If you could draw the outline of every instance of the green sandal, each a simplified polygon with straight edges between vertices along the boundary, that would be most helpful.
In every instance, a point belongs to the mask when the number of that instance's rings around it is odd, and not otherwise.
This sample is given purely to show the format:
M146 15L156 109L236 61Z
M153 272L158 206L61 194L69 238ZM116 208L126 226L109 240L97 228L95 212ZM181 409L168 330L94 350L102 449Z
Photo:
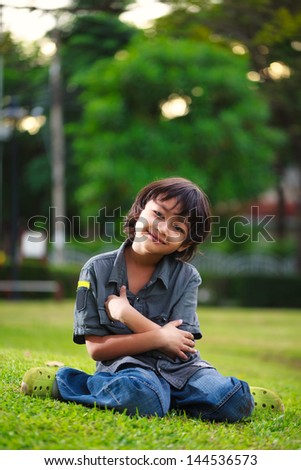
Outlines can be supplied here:
M249 387L255 403L255 409L262 409L275 411L280 412L284 412L284 405L279 396L273 392L267 389L259 387Z
M38 368L33 368L27 371L24 376L22 381L21 388L21 392L27 395L42 397L49 397L58 398L59 396L56 379L56 375L57 369L53 369L48 367L40 367Z

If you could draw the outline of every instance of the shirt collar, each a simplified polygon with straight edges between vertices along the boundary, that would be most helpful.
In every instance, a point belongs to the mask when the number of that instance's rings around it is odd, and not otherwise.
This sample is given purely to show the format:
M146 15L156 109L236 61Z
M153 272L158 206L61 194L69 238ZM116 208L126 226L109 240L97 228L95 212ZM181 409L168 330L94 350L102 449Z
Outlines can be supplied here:
M120 289L122 285L125 285L127 280L126 267L125 260L124 251L126 247L129 244L129 240L126 240L120 247L117 251L117 253L111 273L109 278L108 283L116 283L118 288Z
M127 283L127 279L126 266L124 252L126 247L131 243L130 240L126 240L120 247L117 251L117 253L111 273L108 282L111 283L111 282L116 283L118 288ZM165 256L158 264L154 273L151 280L153 282L160 278L165 288L168 289L171 276L175 266L175 261L173 257L169 256Z

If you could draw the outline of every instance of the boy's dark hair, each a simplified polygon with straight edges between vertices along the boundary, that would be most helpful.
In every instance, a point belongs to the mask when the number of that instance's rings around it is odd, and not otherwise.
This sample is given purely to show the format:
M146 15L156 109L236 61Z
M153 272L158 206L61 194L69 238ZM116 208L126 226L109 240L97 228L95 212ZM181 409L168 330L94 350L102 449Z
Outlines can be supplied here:
M199 245L207 238L210 232L210 207L208 199L205 193L195 184L189 180L178 177L172 177L152 182L141 189L126 217L124 226L124 230L130 240L133 240L135 236L135 228L136 222L147 203L151 200L155 200L166 201L175 197L181 208L180 216L187 217L189 232L184 244L188 244L187 249L181 252L177 252L176 256L184 261L188 261L192 259L196 253Z

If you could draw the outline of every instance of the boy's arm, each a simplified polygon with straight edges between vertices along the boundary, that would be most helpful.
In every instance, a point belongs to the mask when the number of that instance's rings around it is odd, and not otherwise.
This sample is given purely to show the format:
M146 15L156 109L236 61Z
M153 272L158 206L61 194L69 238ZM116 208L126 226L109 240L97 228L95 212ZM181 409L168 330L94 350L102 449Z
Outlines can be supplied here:
M145 317L133 307L132 307L128 301L126 293L126 287L122 286L120 290L120 296L114 295L110 295L105 303L105 307L109 318L114 321L119 321L126 325L129 329L135 333L141 333L149 331L157 330L161 327L149 319Z
M126 289L123 285L120 291L120 296L110 295L105 304L108 315L112 320L117 320L123 322L135 334L123 335L93 336L86 336L86 343L87 349L91 357L95 360L111 360L121 356L138 354L157 349L174 358L178 357L185 360L187 357L186 353L195 353L193 335L187 331L183 331L178 328L182 323L181 319L170 322L162 328L158 325L145 317L130 305L126 296Z
M135 334L119 335L97 336L86 336L86 345L89 355L96 361L103 361L116 359L116 358L129 355L135 355L156 348L159 343L159 335L155 336L151 330L150 332Z
M139 354L156 349L161 351L173 358L178 357L184 360L187 360L187 353L195 353L193 337L189 332L183 331L178 328L182 322L180 319L169 323L163 327L157 325L154 329L140 333L136 333L124 335L92 336L86 336L86 345L89 355L96 361L112 360L122 356Z

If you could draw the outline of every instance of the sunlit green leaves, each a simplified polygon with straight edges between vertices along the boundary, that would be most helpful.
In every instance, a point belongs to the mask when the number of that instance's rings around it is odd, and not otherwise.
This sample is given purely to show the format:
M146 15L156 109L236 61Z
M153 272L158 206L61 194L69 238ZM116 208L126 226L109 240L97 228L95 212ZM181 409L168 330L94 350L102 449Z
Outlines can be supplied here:
M248 63L246 58L233 54L221 46L185 40L157 39L140 39L127 48L127 53L113 59L97 62L80 82L85 91L82 96L84 111L83 120L73 134L77 163L82 169L83 180L78 195L84 212L97 213L101 199L111 209L118 204L127 208L138 189L152 179L176 174L190 178L204 187L213 201L240 198L250 198L267 186L271 174L270 167L276 145L281 144L281 136L268 127L269 112L263 98L247 79ZM161 113L162 103L175 96L184 97L188 104L189 113L174 119L167 119Z

